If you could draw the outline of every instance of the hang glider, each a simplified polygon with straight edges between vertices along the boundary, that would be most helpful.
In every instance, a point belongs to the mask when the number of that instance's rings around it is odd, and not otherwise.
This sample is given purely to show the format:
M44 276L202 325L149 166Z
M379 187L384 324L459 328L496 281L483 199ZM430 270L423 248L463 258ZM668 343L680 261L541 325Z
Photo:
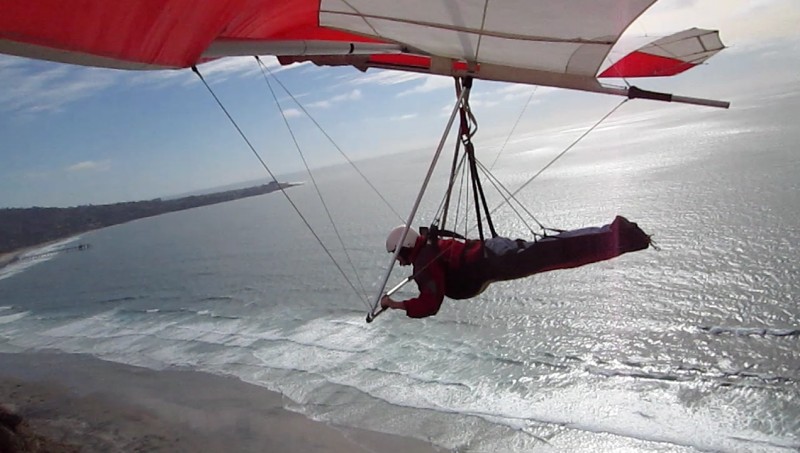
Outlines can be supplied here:
M728 108L727 102L657 93L630 86L618 87L603 85L599 78L658 77L675 75L699 65L724 48L717 31L689 29L652 42L615 61L608 61L625 30L657 0L402 0L132 0L128 1L92 0L27 0L4 2L0 22L0 53L81 65L131 70L157 70L193 68L225 113L225 108L197 69L200 64L225 57L272 55L285 65L305 60L320 65L347 65L363 71L379 68L448 76L455 78L458 98L406 223L411 226L455 118L461 119L459 131L469 162L473 187L481 190L482 208L475 199L477 223L481 238L481 208L491 226L490 211L483 195L471 141L476 126L469 108L469 94L473 79L529 84L671 102L680 102ZM390 295L407 281L384 293L399 247L383 278L380 292L369 307L368 323L383 310L377 311L382 294ZM231 116L227 115L272 178L276 179ZM511 199L544 168L514 192L508 194ZM455 171L460 149L457 144L453 162ZM619 105L586 132L598 127ZM342 276L358 291L343 271Z
M727 107L726 102L677 97L640 90L601 85L597 75L626 28L657 0L576 0L568 2L545 0L472 1L424 0L209 0L198 3L193 0L136 0L121 2L102 0L82 0L77 4L55 0L5 2L0 20L0 53L92 66L142 70L177 69L191 67L213 59L245 55L275 55L284 63L308 61L323 65L350 65L362 70L382 68L452 76L531 84L635 97ZM603 72L599 77L644 77L673 75L699 64L723 48L716 31L691 29L651 43L621 59Z

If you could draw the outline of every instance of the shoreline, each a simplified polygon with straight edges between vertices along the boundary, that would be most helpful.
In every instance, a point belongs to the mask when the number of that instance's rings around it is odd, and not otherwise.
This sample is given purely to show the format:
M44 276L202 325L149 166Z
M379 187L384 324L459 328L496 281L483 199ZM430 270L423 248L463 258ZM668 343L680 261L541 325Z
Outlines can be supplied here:
M23 417L27 429L58 447L47 451L59 453L79 450L83 452L171 451L240 452L244 451L358 453L424 453L441 451L429 443L412 438L328 424L307 418L284 408L285 396L235 378L182 369L155 370L105 361L88 355L53 352L21 353L0 353L0 403Z
M37 246L34 246L16 250L11 252L0 253L0 271L11 265L15 263L26 253L32 250L38 249L47 245L45 244Z
M88 229L86 232L66 237L59 239L17 249L7 252L0 253L0 270L16 262L24 255L29 252L39 250L52 245L64 242L71 242L80 238L83 234L93 231Z

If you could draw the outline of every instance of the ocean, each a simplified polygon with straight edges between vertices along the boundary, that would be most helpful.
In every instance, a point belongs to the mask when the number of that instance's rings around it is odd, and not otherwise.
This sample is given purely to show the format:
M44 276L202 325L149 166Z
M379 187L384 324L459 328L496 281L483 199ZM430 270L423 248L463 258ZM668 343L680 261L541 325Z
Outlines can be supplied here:
M87 233L42 250L52 250L69 243L91 243L91 250L20 262L0 270L0 352L63 351L157 369L176 367L235 377L285 394L287 407L317 420L423 439L449 451L524 452L538 451L749 452L800 451L800 152L800 131L786 119L800 117L800 96L794 94L740 102L728 111L691 107L647 111L605 124L518 194L521 201L547 226L566 228L602 225L623 214L652 234L660 249L627 254L614 260L494 285L476 300L446 302L437 317L410 320L400 312L387 312L368 325L362 291L373 298L390 258L382 249L386 232L401 221L348 166L333 167L314 174L350 257L345 256L310 180L288 190L358 291L354 291L279 192L160 216ZM577 129L513 137L494 172L512 190L531 176L581 132ZM409 210L431 153L404 153L359 164L402 218ZM498 232L517 237L531 235L509 210L495 213ZM420 212L421 224L430 221L445 187L439 171ZM479 148L479 157L490 162L499 145L494 143ZM392 283L407 275L407 269L394 269ZM415 294L409 284L399 297Z

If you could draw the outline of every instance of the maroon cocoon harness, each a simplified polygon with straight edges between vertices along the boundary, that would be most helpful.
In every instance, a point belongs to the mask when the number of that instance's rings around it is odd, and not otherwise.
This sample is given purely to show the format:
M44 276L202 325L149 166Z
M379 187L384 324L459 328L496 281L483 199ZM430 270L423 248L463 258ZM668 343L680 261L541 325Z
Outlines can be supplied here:
M590 228L562 233L558 235L544 238L513 253L490 257L488 267L494 271L490 277L493 281L510 280L552 270L573 268L592 263L607 260L629 252L646 249L651 243L650 237L635 224L628 221L623 217L617 216L611 224L598 228Z

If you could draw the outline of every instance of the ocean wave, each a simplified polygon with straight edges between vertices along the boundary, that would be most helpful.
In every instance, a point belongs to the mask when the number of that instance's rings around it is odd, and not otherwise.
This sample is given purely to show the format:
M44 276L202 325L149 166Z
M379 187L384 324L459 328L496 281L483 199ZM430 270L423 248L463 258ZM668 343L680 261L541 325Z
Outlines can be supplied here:
M8 264L0 269L0 280L9 278L26 270L31 267L43 262L48 261L58 255L59 249L70 243L80 239L82 236L75 236L60 241L37 248L31 249L19 254L16 261ZM35 255L40 256L35 259L25 259Z
M342 347L316 342L299 340L289 337L281 336L283 337L278 337L268 338L258 337L258 341L273 342L281 342L293 344L305 347L309 347L334 352L357 353L362 353L369 352L372 348L354 348Z
M211 301L211 302L224 301L234 301L238 299L234 298L236 297L224 295L226 296L208 296L201 299L202 302Z
M699 329L714 335L730 334L738 336L772 336L777 337L800 336L800 328L781 328L759 327L736 327L714 326L700 326Z
M442 379L431 378L412 373L406 373L399 371L388 370L377 367L367 367L363 370L384 374L389 374L402 377L425 384L430 384L459 387L463 388L471 392L473 389L468 385L462 382L442 380Z
M747 438L739 436L729 436L730 439L740 442L750 444L756 446L763 446L772 448L776 448L788 450L792 450L796 451L800 450L800 441L793 441L781 442L764 440Z
M779 384L794 383L798 382L798 378L791 376L784 376L766 373L758 373L745 370L739 370L737 371L729 371L722 373L722 377L729 378L756 379L765 383L774 384Z
M184 312L192 312L196 314L196 315L209 317L213 319L236 320L240 320L241 318L239 316L223 315L215 313L209 310L204 310L196 311L188 309L185 309Z
M439 338L432 338L430 343L421 341L417 338L413 345L414 348L424 348L429 351L446 356L451 363L476 363L475 367L479 363L486 363L492 369L499 367L520 368L529 369L533 367L545 367L559 371L570 369L571 365L569 362L577 361L583 363L581 359L570 356L562 356L546 352L535 351L529 354L521 354L517 351L506 352L502 351L484 351L464 342L453 342L446 343Z
M130 315L156 315L161 316L174 314L189 315L187 316L225 320L238 320L243 319L237 316L223 315L215 313L213 311L206 309L194 309L182 307L178 308L162 308L150 307L148 308L120 308L115 312L119 314Z
M2 316L0 316L0 324L6 324L17 321L29 315L31 313L28 311L21 312Z
M104 299L97 302L97 303L102 304L107 304L111 303L124 302L133 301L142 298L141 296L123 296L121 297L117 297L108 299Z
M209 277L217 275L216 272L210 271L200 271L194 273L194 276L201 277Z
M644 379L671 382L687 382L694 381L709 382L722 386L748 388L767 388L771 391L777 391L782 387L775 387L775 384L797 383L798 379L794 377L748 371L747 369L735 370L713 370L697 366L686 366L678 365L674 369L663 371L655 370L645 364L629 362L623 362L631 368L616 368L591 365L584 366L584 370L591 374L610 378L614 377Z
M625 377L675 382L682 381L689 381L693 379L691 376L685 375L680 375L667 372L660 372L640 370L630 369L612 369L599 367L591 365L587 365L585 368L589 373L606 377Z
M195 309L183 307L171 309L165 308L155 309L158 311L153 311L153 309L130 310L134 312L153 314L186 314L194 316L215 319L238 321L242 319L241 317L237 316L218 314L211 310L207 309Z
M18 274L35 265L38 264L38 260L28 260L24 261L19 261L12 263L0 268L0 280L6 279Z
M163 315L168 314L184 313L182 311L177 309L159 308L120 308L116 310L116 314L123 315L136 315L159 314Z

